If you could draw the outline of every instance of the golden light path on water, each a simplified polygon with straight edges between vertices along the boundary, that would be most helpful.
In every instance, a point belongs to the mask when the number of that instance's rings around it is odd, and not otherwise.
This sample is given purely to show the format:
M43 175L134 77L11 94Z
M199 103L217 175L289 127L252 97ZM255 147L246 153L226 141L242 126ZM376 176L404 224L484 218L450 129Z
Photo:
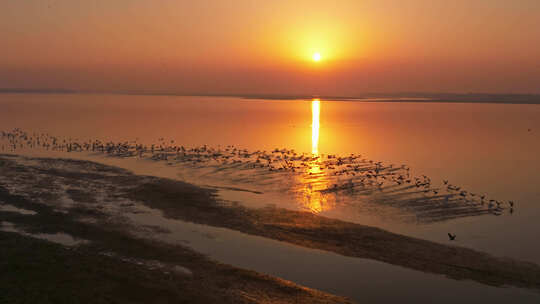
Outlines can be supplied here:
M300 182L302 186L301 196L300 200L302 205L311 212L315 213L319 213L327 210L332 209L331 205L328 201L328 197L325 196L321 190L327 189L329 181L321 162L321 155L319 155L320 116L320 99L314 99L311 101L312 123L312 154L313 158L310 164L305 176L301 177Z
M320 100L318 99L313 99L312 102L311 106L312 110L312 154L315 156L319 155L318 154L319 135L320 123Z

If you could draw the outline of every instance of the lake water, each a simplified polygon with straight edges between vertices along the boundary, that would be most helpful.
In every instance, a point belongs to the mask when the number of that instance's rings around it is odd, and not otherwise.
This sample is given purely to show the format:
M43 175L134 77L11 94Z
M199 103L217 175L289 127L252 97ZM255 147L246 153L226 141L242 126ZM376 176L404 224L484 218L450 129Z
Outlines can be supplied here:
M269 172L258 170L234 170L229 164L226 171L215 164L194 165L190 163L158 162L133 158L119 159L80 153L69 153L73 157L88 158L132 169L137 173L177 178L198 184L222 187L220 194L223 199L255 207L270 204L292 209L306 210L326 216L379 227L398 233L414 236L442 243L449 243L447 232L455 233L458 237L452 244L474 248L498 256L507 256L540 264L540 247L536 234L540 227L540 106L491 104L374 102L314 100L259 100L235 98L113 95L0 94L0 129L5 131L20 128L28 132L46 133L75 141L99 139L103 141L135 141L139 143L160 145L165 142L188 147L207 146L223 149L230 145L251 151L271 151L284 148L308 155L316 154L329 161L328 155L348 156L352 153L366 160L380 161L395 168L410 167L410 178L428 176L433 188L445 193L443 180L476 194L463 202L455 200L456 209L445 216L443 208L431 206L445 201L432 194L427 198L420 192L410 201L408 192L413 191L419 187L404 190L386 179L380 191L325 191L335 183L345 183L354 177L335 177L327 163L310 163L306 173ZM505 210L492 212L487 200L481 205L479 195L500 201ZM28 154L57 156L63 153L27 148L17 151ZM243 188L254 192L237 191L224 188ZM12 152L4 140L3 152ZM397 198L400 204L392 204L389 198ZM464 214L455 213L459 208L468 210ZM513 209L508 204L509 199L516 203Z

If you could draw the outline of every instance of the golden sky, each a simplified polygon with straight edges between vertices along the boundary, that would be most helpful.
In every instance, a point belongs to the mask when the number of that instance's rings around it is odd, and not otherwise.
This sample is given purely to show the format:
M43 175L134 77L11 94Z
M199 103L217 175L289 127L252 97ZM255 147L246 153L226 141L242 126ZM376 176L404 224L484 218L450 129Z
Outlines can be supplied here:
M271 1L225 0L182 1L178 0L104 0L84 1L62 0L18 0L0 2L0 87L37 88L66 88L92 90L136 90L204 94L234 93L355 95L367 92L459 92L540 93L540 0L453 0L350 0L336 1L276 0ZM322 56L318 63L312 60L314 52Z

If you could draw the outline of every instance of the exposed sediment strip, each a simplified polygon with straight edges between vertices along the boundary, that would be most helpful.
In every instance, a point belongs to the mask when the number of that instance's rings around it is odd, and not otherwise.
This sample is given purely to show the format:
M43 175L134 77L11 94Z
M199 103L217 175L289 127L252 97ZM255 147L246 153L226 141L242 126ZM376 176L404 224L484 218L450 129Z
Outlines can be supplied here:
M353 257L367 258L426 272L445 275L454 279L467 279L494 286L509 285L519 287L540 289L540 267L535 264L497 257L470 249L441 244L388 232L380 229L323 217L308 213L275 208L252 209L239 206L229 206L218 201L213 190L199 188L182 182L160 178L134 175L124 170L83 161L37 159L37 164L21 165L4 157L2 168L9 169L0 171L0 175L10 179L1 179L0 184L18 180L19 185L26 183L30 188L21 190L32 195L39 195L31 192L32 186L42 184L35 177L50 181L61 179L68 182L74 187L83 187L87 189L106 186L108 190L115 198L125 202L126 200L139 201L150 207L162 210L167 217L220 227L228 228L250 234L284 241L306 247L326 250ZM95 194L89 192L85 195L90 198ZM49 189L53 194L55 189Z
M494 286L509 285L519 287L540 289L540 267L536 264L505 258L498 258L482 252L466 248L446 245L393 233L378 228L322 217L311 213L275 208L252 209L239 206L224 207L214 200L212 192L202 189L196 189L180 182L155 178L149 182L135 187L129 195L133 199L143 201L147 206L163 210L166 216L192 222L233 229L249 234L261 236L287 242L306 247L331 251L347 256L372 259L421 271L445 275L453 279L467 279Z
M183 303L307 303L351 303L348 299L303 287L288 281L214 262L199 254L185 248L163 244L158 244L128 237L124 234L104 229L100 231L86 226L97 237L103 238L90 245L86 245L75 249L13 233L0 231L0 284L2 291L0 298L0 303ZM122 254L130 254L129 259L102 251L103 246ZM155 258L169 262L165 265L160 262L143 263L141 258ZM183 265L171 267L172 263Z
M243 303L351 303L348 299L298 285L288 281L216 262L184 246L139 238L131 233L135 227L109 219L107 214L86 206L96 204L99 200L85 199L81 192L68 191L73 195L74 206L67 209L57 210L53 203L57 198L56 188L59 184L59 179L67 178L68 185L81 185L82 180L73 177L74 171L67 168L75 163L68 161L51 161L58 165L68 165L62 170L51 169L52 174L37 176L35 171L0 158L0 203L5 202L34 211L34 213L22 213L15 210L0 210L0 223L14 223L18 228L12 232L0 231L0 271L0 303L36 302L41 303ZM45 233L51 234L64 233L89 240L70 248L32 237L36 233ZM22 190L31 185L43 190L42 196L13 194L19 191L11 184L5 182L5 177L14 178L21 177L17 180ZM96 170L103 172L99 176L84 170L80 171L81 177L93 179L99 177L120 178L109 173L122 171L97 165ZM93 167L92 163L80 162L75 165L79 170L83 166ZM34 184L45 177L50 184ZM92 217L96 222L80 221Z

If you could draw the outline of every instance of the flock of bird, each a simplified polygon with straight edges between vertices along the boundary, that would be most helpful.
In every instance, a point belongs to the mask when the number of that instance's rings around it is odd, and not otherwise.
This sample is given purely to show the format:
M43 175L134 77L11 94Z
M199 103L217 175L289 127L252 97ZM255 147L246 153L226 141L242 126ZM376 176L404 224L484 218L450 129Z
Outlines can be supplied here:
M300 153L287 149L276 149L269 151L250 151L233 146L219 147L212 147L205 145L190 148L177 144L172 140L159 139L157 143L148 145L133 141L118 142L95 140L82 140L58 137L45 133L31 133L18 129L7 131L0 131L0 151L17 153L20 149L37 148L52 151L100 153L116 157L133 157L180 163L195 167L215 167L220 169L251 170L249 174L286 174L290 176L303 176L302 182L311 187L313 182L325 186L315 188L322 195L343 195L354 198L360 196L370 198L371 203L398 208L413 213L418 221L437 221L460 217L486 214L501 215L506 209L510 214L514 212L515 203L511 201L501 201L487 198L485 194L473 193L445 180L436 186L428 176L412 176L410 167L403 165L387 165L367 159L357 154L351 154L346 156Z

